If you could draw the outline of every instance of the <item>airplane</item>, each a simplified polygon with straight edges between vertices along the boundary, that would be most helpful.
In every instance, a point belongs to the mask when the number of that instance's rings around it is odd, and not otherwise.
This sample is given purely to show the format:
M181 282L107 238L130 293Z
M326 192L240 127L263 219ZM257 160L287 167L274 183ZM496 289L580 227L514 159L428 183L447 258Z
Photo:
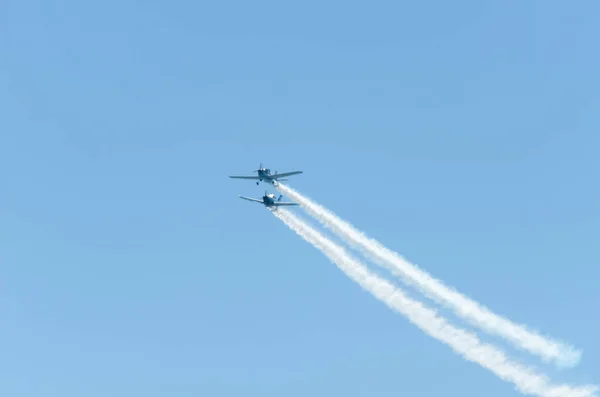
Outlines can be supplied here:
M277 187L278 181L287 181L287 179L279 179L286 177L303 173L303 171L297 171L282 173L278 173L275 170L275 174L271 174L271 170L267 168L263 168L262 163L261 163L258 170L253 171L258 173L258 176L229 176L230 178L239 179L244 179L257 180L256 184L259 185L260 180L266 182L264 183L269 183Z
M243 196L237 196L246 200L260 203L264 204L268 208L272 207L276 208L280 206L293 206L298 205L298 203L290 202L281 202L282 196L281 194L276 200L274 194L269 194L268 195L266 191L265 194L262 198L262 200Z

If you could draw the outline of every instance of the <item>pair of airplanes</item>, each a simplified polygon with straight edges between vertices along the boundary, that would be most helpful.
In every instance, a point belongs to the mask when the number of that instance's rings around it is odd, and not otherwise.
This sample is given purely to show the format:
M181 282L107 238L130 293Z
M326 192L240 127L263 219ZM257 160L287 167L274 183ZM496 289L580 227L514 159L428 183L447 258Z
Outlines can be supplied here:
M279 181L287 181L286 177L303 173L303 171L295 171L283 173L277 173L277 170L273 175L270 169L263 167L261 162L258 170L255 170L258 176L229 176L230 178L239 179L256 180L257 185L262 182L277 186ZM290 202L281 202L282 196L281 194L277 199L275 194L268 194L265 190L265 195L260 199L253 198L242 196L237 196L245 200L261 203L269 208L276 208L280 206L293 206L298 205L298 203Z

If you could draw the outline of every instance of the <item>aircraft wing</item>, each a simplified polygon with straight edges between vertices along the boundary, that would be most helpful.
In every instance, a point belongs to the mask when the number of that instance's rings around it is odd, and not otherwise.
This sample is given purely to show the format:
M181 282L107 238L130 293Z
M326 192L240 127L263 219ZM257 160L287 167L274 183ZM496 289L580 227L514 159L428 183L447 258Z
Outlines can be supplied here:
M257 202L259 203L263 203L263 201L258 199L246 197L244 196L239 196L238 194L238 198L239 197L246 200L251 201Z
M272 205L277 206L293 206L298 205L298 203L290 202L276 202Z
M276 180L276 179L293 175L301 174L304 172L302 171L292 171L294 172L278 173L280 174L271 175L271 178Z
M256 176L229 176L230 178L239 179L244 179L257 180L260 178Z

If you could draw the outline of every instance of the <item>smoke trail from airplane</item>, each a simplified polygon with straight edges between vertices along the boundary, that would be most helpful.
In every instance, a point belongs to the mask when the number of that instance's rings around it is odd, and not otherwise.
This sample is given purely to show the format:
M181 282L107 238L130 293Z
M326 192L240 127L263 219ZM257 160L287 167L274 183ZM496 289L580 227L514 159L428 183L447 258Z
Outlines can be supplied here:
M348 254L344 249L286 210L280 209L271 212L305 240L321 251L341 270L350 278L389 307L403 315L411 322L432 337L444 343L467 360L474 362L489 370L500 378L515 385L521 393L543 397L592 397L599 388L595 386L573 387L568 385L552 385L547 377L508 359L503 351L493 346L481 342L476 335L451 325L448 321L420 302L409 298L403 291L384 279L371 272L365 265Z
M541 335L492 312L487 308L453 289L446 286L423 270L407 261L398 254L390 250L374 239L370 238L345 221L341 219L333 213L289 187L280 183L277 187L281 192L300 204L306 211L326 227L331 230L353 246L357 248L368 258L387 269L404 280L408 284L416 286L427 296L439 303L451 309L459 316L492 335L500 336L517 347L539 356L545 361L553 361L557 365L563 367L576 366L581 357L581 352L568 345Z

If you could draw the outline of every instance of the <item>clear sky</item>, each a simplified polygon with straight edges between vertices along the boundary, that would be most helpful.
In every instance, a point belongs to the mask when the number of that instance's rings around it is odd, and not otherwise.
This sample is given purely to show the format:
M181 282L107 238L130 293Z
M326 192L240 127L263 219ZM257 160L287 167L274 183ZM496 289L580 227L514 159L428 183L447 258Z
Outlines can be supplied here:
M230 180L226 175L254 171L260 162L279 171L303 169L289 184L324 205L438 277L501 314L584 349L582 365L560 373L528 356L518 356L567 382L600 382L600 255L597 244L600 233L600 53L598 49L600 4L596 1L439 1L403 2L157 1L108 0L104 2L7 0L0 7L0 395L13 397L196 396L505 396L518 395L512 387L428 337L345 278L329 261L261 207L238 199L237 194L259 197L265 191L251 182Z

